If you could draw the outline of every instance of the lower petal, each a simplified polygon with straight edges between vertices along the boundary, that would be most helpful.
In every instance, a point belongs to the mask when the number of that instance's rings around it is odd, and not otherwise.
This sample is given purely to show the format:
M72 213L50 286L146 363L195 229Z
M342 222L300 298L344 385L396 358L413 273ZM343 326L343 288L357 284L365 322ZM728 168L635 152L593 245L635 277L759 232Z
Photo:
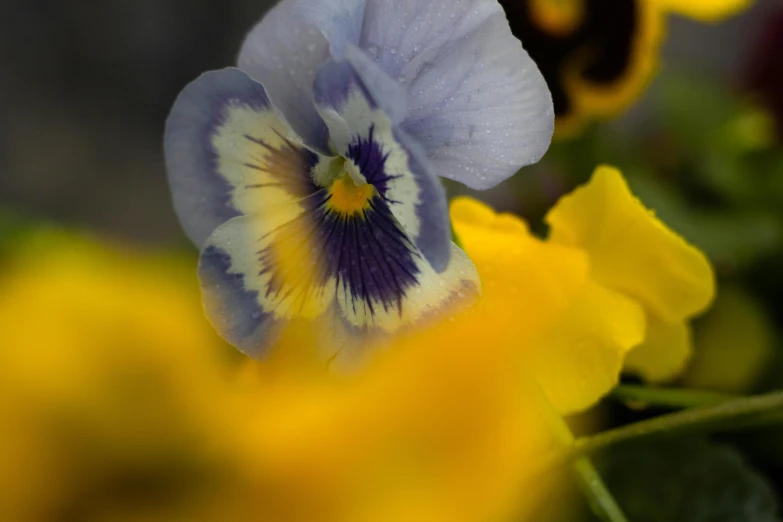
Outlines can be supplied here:
M274 339L276 328L290 319L297 318L312 320L319 319L334 302L335 288L334 281L322 262L322 252L316 247L319 230L317 213L310 210L297 210L281 206L281 215L277 220L263 219L253 216L235 218L220 226L207 241L201 255L200 266L200 277L207 315L221 335L227 340L250 355L260 355ZM311 198L311 202L317 198L317 194Z
M274 343L279 331L280 323L274 319L274 313L264 311L258 300L258 292L251 289L245 282L244 274L232 270L232 260L229 253L216 246L207 246L202 253L199 265L199 275L205 312L209 320L224 339L251 357L257 358L264 355L268 346Z
M475 267L462 250L451 244L451 260L446 270L439 273L435 270L410 239L385 202L377 194L369 203L368 208L351 215L340 215L332 211L329 219L335 230L332 243L324 247L330 251L328 259L330 273L336 274L336 297L346 323L360 338L372 332L393 333L405 327L416 324L428 317L438 316L440 310L449 305L475 301L481 291Z
M386 108L379 107L366 81L360 78L349 63L332 61L324 65L317 76L314 89L318 109L329 128L333 145L378 192L393 214L431 265L439 272L448 266L450 250L450 232L445 191L431 169L425 151L415 140L393 125Z
M416 274L410 280L409 285L396 295L397 302L390 306L384 306L383 302L374 296L362 293L362 279L338 288L337 297L345 321L361 337L374 333L385 334L392 334L408 328L422 326L455 314L476 302L480 296L480 280L473 264L464 252L452 243L452 259L447 269L441 273L435 272L430 265L421 259L416 262ZM366 267L363 270L366 275L371 269Z

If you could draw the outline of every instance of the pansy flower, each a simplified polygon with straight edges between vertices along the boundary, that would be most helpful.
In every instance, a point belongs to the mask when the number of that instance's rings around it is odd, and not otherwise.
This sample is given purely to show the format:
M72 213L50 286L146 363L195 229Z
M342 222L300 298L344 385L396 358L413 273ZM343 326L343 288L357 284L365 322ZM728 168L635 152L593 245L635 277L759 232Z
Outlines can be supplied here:
M625 108L638 97L657 68L658 56L665 28L665 16L670 12L704 21L715 21L741 10L749 4L750 0L707 0L689 1L667 0L500 0L508 15L513 33L522 40L546 79L553 96L558 134L575 132L585 120L613 116Z
M491 187L542 156L553 132L553 108L545 81L510 30L503 10L495 0L407 0L283 0L250 32L239 56L239 68L208 72L186 87L174 105L166 128L165 153L176 210L189 237L201 248L200 275L207 314L223 337L250 355L259 356L289 321L319 322L331 338L346 339L340 351L369 335L394 333L479 294L478 278L470 260L451 242L446 199L438 177L447 177L479 189Z

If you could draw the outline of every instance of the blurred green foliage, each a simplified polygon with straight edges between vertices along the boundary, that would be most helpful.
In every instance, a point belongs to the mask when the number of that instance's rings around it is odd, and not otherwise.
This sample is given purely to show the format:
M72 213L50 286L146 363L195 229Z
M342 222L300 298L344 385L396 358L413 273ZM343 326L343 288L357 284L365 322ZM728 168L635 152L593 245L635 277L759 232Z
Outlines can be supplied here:
M751 468L736 449L725 445L718 445L698 439L660 441L656 443L627 444L613 449L606 457L603 468L604 478L629 519L636 522L779 522L777 501L773 490L764 477Z
M737 285L725 284L719 290L718 298L709 312L696 326L694 337L694 353L682 381L688 387L734 393L749 393L754 391L769 369L769 363L773 355L774 329L763 308L746 290Z

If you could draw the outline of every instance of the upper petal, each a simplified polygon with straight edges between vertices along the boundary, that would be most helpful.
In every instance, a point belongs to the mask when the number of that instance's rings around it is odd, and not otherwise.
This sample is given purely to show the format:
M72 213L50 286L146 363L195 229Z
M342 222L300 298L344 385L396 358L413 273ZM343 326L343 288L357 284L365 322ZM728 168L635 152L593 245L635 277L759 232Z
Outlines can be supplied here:
M541 73L511 32L504 12L495 0L452 1L442 0L429 2L378 0L368 3L361 46L371 54L377 48L379 62L386 73L407 85L409 94L407 118L403 127L423 144L438 175L456 180L476 189L486 189L513 175L519 168L537 162L548 148L554 128L554 112L550 93Z
M299 0L296 10L296 14L320 30L329 42L332 55L336 60L344 57L346 47L350 45L358 45L361 37L367 0Z
M339 0L327 2L320 0L302 0L301 11L316 13L308 17L328 38L337 57L347 54L351 44L357 45L378 65L383 74L405 86L408 96L404 129L423 145L437 174L479 189L488 188L511 176L521 167L538 161L549 145L554 128L554 114L551 97L545 81L535 65L511 32L503 10L495 0ZM360 19L361 33L357 41L355 34ZM369 79L362 73L363 81L371 83Z
M337 152L350 160L365 179L377 189L381 197L417 247L437 271L443 271L448 264L451 250L450 230L445 192L431 168L426 155L419 144L401 130L394 127L390 119L349 63L330 61L323 66L316 79L314 86L316 105L329 128L331 144Z
M550 226L552 242L584 248L589 253L592 276L602 284L635 298L666 322L675 322L693 316L707 307L714 297L714 276L709 262L703 254L665 226L633 196L619 171L609 167L599 167L590 182L559 201L545 219Z
M271 105L263 87L238 69L225 69L206 73L186 87L177 99L167 120L164 145L167 171L177 213L187 234L197 246L201 246L209 235L221 224L238 215L258 212L268 202L296 201L314 190L309 171L319 160L318 155L288 139L290 130Z
M329 58L329 46L323 35L301 17L295 9L298 0L283 0L270 10L245 38L238 59L239 67L264 85L275 106L281 110L292 127L305 141L308 145L323 153L328 151L326 129L312 104L312 84L319 65Z

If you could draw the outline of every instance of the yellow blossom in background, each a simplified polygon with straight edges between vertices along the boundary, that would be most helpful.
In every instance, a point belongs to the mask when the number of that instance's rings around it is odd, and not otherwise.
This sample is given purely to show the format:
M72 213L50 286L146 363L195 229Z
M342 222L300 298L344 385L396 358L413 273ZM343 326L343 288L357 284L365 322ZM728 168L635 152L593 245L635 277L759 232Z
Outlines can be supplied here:
M752 5L752 0L654 0L660 9L706 22L717 22L729 16L735 15L743 11Z
M352 373L338 372L320 362L314 330L293 323L265 363L249 362L241 374L232 350L220 343L204 318L193 273L176 259L117 248L78 235L46 232L24 241L4 263L0 284L0 327L9 343L2 355L0 446L0 511L11 520L46 521L67 516L96 521L211 521L236 520L290 522L439 521L534 520L533 511L558 484L546 464L563 448L549 436L545 401L503 339L504 331L475 311L369 350L366 366Z
M626 370L639 375L651 383L673 379L682 371L691 353L691 345L688 321L706 309L712 301L715 291L714 275L710 263L702 253L668 228L631 193L620 171L604 166L597 169L590 182L559 201L545 218L551 229L550 242L582 249L589 256L591 277L601 284L630 297L644 307L647 323L645 341L629 353L625 363Z
M453 201L451 213L456 232L480 274L484 293L482 308L492 320L492 327L504 329L503 336L523 354L525 364L555 407L564 414L585 410L617 384L622 367L652 379L670 377L682 369L691 349L687 338L673 344L668 342L686 327L686 321L707 306L713 297L713 274L705 257L667 228L633 197L618 170L601 166L588 184L562 199L546 217L552 233L547 241L535 238L522 220L510 214L498 214L483 204L465 197Z
M402 337L374 353L360 373L344 375L326 371L301 372L301 359L289 356L293 348L314 345L307 328L295 327L278 344L269 361L251 363L245 385L253 401L251 421L257 428L249 433L245 452L257 473L258 488L269 520L292 522L349 522L378 521L466 522L534 520L532 513L559 485L547 464L562 448L549 433L545 402L533 384L529 383L520 360L509 352L499 329L481 313L470 312L447 324Z
M0 509L3 520L31 522L70 519L102 521L127 520L219 520L217 513L228 513L240 502L227 500L235 486L232 404L229 382L232 364L223 354L231 354L204 321L195 277L188 261L110 247L86 236L43 230L13 246L14 255L0 260L0 331L4 340L0 361Z
M0 284L0 327L10 343L2 356L0 454L9 464L0 469L0 509L21 520L42 521L75 513L80 519L113 522L158 520L308 522L468 522L540 520L540 508L562 489L561 470L551 467L565 447L550 431L551 417L586 410L615 386L628 355L646 347L653 362L671 355L653 343L656 317L680 325L711 300L712 274L703 257L654 218L630 193L618 171L601 167L589 184L561 200L547 218L553 232L547 241L533 237L524 221L467 198L456 199L450 210L455 230L481 276L484 298L470 310L456 308L427 327L366 346L362 364L349 368L322 363L323 339L310 323L293 322L277 341L265 361L240 364L209 328L200 306L195 275L176 259L107 246L89 238L53 232L37 234L20 245L4 263Z
M581 131L585 124L595 119L607 119L617 116L633 104L641 95L658 70L662 45L665 41L667 17L672 14L686 16L702 22L719 22L746 9L753 1L748 0L618 0L613 2L578 0L499 0L508 17L512 31L520 40L541 71L552 94L556 119L556 135L569 136Z

